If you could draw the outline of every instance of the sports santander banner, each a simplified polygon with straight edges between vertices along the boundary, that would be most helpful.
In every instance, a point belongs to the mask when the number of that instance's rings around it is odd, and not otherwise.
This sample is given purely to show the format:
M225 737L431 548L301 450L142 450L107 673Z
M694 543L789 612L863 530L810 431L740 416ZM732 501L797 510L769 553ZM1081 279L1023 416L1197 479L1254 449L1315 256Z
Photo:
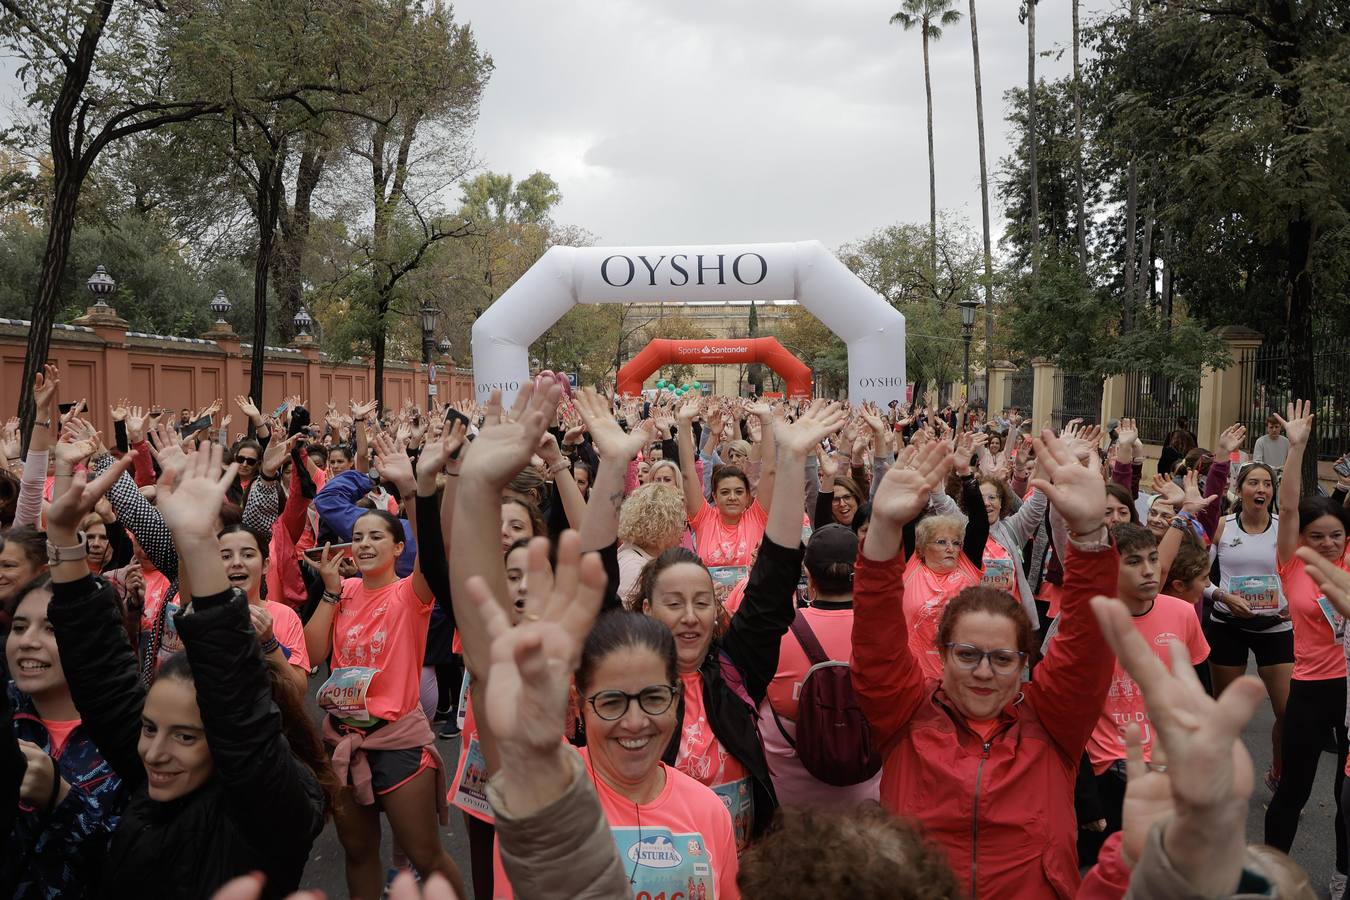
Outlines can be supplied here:
M849 352L849 399L855 403L869 400L881 405L905 398L905 317L861 281L817 241L791 243L615 248L554 246L473 324L472 341L476 395L481 403L496 389L508 403L529 377L529 345L577 303L796 300L843 340Z

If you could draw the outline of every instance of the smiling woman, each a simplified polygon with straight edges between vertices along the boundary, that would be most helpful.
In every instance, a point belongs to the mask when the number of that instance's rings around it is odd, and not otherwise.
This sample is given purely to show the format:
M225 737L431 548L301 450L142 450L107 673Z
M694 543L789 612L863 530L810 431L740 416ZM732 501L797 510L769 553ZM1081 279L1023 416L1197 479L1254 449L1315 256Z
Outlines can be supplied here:
M5 656L13 681L9 691L15 714L12 734L25 758L26 772L18 794L23 806L0 855L0 890L6 897L47 896L82 897L95 881L106 840L121 815L122 783L84 728L70 694L53 630L46 616L52 595L49 577L43 576L20 589L10 632L5 643Z

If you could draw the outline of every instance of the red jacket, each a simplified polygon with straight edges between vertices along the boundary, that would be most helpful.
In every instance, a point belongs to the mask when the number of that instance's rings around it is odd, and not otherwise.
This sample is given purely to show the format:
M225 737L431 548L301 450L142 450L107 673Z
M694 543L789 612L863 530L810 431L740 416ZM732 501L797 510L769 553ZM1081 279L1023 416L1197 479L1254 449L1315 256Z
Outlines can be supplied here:
M1065 567L1063 620L1057 638L1035 672L1035 679L1001 712L999 728L987 745L947 700L937 681L925 679L909 651L906 623L902 611L904 561L874 562L860 554L855 575L852 678L862 707L883 749L881 803L886 809L919 822L933 841L945 849L952 867L970 898L1073 898L1079 883L1073 790L1080 757L1104 704L1116 661L1090 610L1089 599L1096 594L1115 595L1119 557L1113 548L1091 553L1070 549Z

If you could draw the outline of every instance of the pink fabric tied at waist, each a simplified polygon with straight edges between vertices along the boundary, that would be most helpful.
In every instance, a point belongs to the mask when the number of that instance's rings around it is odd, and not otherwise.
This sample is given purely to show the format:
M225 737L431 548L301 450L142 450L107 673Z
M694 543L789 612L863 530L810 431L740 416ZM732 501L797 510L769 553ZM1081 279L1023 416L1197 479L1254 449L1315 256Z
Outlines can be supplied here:
M322 723L323 740L330 747L334 772L341 783L351 785L358 803L369 806L376 803L367 751L420 748L431 755L436 775L437 814L442 825L448 825L447 786L443 760L435 745L435 737L423 710L415 706L409 713L372 731L337 730L333 716L325 716Z

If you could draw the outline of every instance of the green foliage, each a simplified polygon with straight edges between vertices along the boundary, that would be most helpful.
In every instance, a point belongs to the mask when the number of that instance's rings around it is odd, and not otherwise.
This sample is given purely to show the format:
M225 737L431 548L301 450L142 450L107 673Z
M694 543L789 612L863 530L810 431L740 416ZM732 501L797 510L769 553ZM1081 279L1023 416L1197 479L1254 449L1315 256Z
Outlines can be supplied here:
M58 321L67 322L80 315L94 302L84 283L97 265L104 265L117 283L117 291L109 302L134 330L173 336L197 337L213 323L208 304L218 288L224 290L236 307L229 318L234 327L244 333L251 322L251 312L241 300L251 293L251 274L236 261L224 260L199 271L153 222L126 215L115 222L78 227L73 237L69 264L61 284ZM0 317L28 319L46 240L45 229L13 221L0 228Z
M890 24L899 25L907 31L918 27L927 32L928 39L935 40L941 39L943 26L953 26L961 21L961 13L953 8L955 0L904 0L901 9L890 17Z

